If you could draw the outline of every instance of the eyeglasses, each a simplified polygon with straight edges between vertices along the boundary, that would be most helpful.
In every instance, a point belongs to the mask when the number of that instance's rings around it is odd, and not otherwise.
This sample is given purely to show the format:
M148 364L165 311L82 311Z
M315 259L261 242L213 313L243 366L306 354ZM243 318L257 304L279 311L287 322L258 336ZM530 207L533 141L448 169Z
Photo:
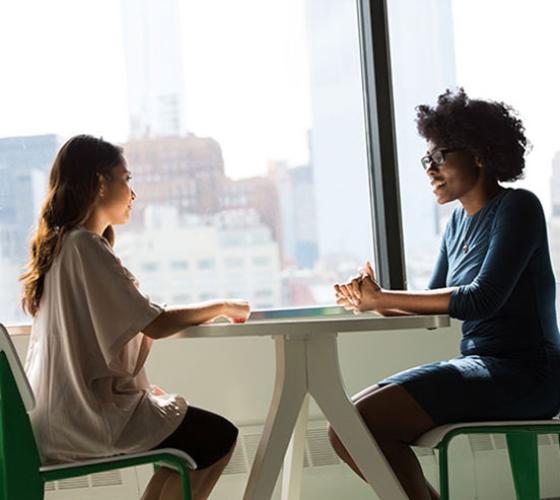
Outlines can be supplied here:
M434 166L438 168L446 162L446 155L451 152L464 150L464 148L438 148L433 151L429 155L423 156L420 161L425 171Z

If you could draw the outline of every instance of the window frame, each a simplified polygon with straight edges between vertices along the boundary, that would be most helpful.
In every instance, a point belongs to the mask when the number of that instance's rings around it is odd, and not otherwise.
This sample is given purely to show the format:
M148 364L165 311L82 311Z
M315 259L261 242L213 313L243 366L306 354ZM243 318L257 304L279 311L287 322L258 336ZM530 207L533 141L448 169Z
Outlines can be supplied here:
M383 288L392 289L406 289L406 273L399 183L394 105L389 40L389 33L387 0L357 0L362 69L362 81L366 130L366 140L371 202L375 264L378 279Z

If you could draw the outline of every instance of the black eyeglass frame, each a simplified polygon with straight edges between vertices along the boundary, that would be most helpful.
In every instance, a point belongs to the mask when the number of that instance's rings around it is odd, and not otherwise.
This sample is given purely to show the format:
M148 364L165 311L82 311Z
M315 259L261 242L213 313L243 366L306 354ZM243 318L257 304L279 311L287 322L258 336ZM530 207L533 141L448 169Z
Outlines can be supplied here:
M458 147L456 148L438 148L431 152L431 153L421 157L420 161L425 171L429 170L433 165L439 169L446 161L446 155L451 152L462 151L466 149Z

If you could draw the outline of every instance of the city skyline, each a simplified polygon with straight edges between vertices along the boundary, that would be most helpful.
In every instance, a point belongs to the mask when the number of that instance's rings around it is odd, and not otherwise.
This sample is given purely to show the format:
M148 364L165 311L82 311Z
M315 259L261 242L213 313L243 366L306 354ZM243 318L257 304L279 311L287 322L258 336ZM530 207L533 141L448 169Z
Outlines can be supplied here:
M4 79L0 88L0 105L5 119L0 125L0 137L24 136L54 133L64 138L85 131L120 143L128 138L128 119L121 9L120 2L101 0L90 4L59 0L55 4L25 0L4 2L0 6L0 46L19 49L0 51L3 66L17 68L18 78ZM262 147L236 148L233 131L242 128L230 117L244 114L227 112L230 101L239 101L239 95L212 106L199 97L206 81L216 81L221 73L211 72L213 66L232 69L231 56L216 59L222 49L232 45L232 52L241 53L251 47L250 39L258 34L272 46L262 43L252 48L258 61L277 60L268 54L280 55L280 61L296 57L290 71L284 66L273 71L267 80L261 78L271 67L252 67L245 62L241 82L256 80L274 92L287 86L291 89L307 89L306 57L295 48L305 40L304 1L291 0L269 12L255 0L245 0L235 9L225 0L213 0L204 2L180 2L183 51L192 63L193 74L201 74L201 79L190 77L186 83L186 94L192 93L187 126L201 136L212 136L222 144L228 175L235 178L265 173L268 160L284 160L293 165L306 163L306 134L310 124L310 103L306 91L291 92L293 103L286 107L284 101L274 108L274 117L283 123L274 136L289 136L293 138L279 146ZM527 179L521 183L538 193L548 215L550 204L546 177L551 171L549 166L556 147L553 126L548 118L560 115L560 102L551 102L547 98L560 84L560 69L553 65L541 66L539 60L554 60L554 49L560 42L553 20L560 17L560 2L536 0L536 8L527 13L522 2L475 0L471 2L452 0L452 7L457 63L457 84L463 85L472 96L503 100L518 108L535 147L528 158ZM273 33L261 26L257 32L238 31L228 20L252 10L270 22ZM216 32L205 30L217 9L227 13ZM500 37L488 38L496 29L494 21L507 9L508 22L500 24ZM532 86L526 84L528 75L536 75L544 91L534 92ZM69 69L68 60L72 62L72 79L46 78L42 75L62 75ZM249 131L262 129L258 116L251 115L252 122L244 128ZM227 45L215 33L235 34ZM21 109L34 109L34 118L31 122ZM287 112L301 117L299 128L296 120L285 118ZM392 0L391 5L407 5L408 0ZM504 60L502 71L496 71L495 61ZM23 65L22 60L34 60L37 64ZM92 63L101 64L104 71L97 71ZM38 13L32 17L27 15L31 7ZM474 25L481 36L471 36ZM13 98L25 94L25 103ZM242 95L251 97L252 86ZM103 25L103 36L99 36L99 25ZM66 23L67 18L74 18L76 23ZM533 57L537 48L542 57ZM42 82L39 90L35 84L38 79ZM436 89L432 101L442 89ZM56 16L57 9L66 16Z

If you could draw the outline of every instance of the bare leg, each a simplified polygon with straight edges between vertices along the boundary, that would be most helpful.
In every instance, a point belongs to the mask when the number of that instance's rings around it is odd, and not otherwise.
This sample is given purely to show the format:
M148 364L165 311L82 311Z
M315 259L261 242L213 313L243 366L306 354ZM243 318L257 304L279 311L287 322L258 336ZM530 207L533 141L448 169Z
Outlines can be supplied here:
M204 469L196 470L191 472L190 476L193 500L206 500L209 496L217 481L230 460L234 450L235 445L226 456L214 464ZM179 474L175 472L171 471L160 493L159 500L183 500L183 495L182 488Z
M161 491L170 474L174 473L169 469L163 467L159 467L153 475L145 490L141 500L159 500Z
M354 402L364 421L374 436L408 496L416 500L430 500L434 498L424 477L419 463L409 444L413 442L423 433L436 426L431 418L405 389L400 386L392 384L381 388L375 386L356 395ZM329 437L336 452L357 474L362 476L359 470L332 429L329 429Z
M363 390L356 394L352 397L352 401L356 404L372 395L374 392L378 391L383 388L377 385L374 385ZM435 489L426 478L425 482L432 500L440 500L440 496L436 489ZM358 473L360 476L362 475Z

